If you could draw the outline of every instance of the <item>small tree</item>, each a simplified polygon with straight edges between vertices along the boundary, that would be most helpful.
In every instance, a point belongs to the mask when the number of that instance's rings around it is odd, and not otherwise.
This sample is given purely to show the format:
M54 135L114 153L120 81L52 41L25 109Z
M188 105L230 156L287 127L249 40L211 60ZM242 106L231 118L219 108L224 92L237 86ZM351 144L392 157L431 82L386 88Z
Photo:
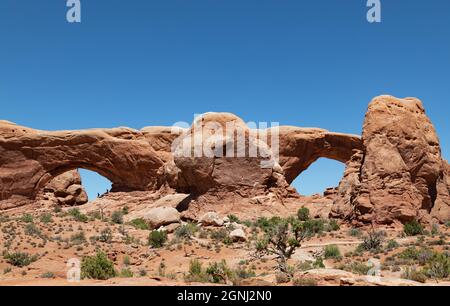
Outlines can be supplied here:
M288 268L287 261L301 244L304 239L309 236L309 232L305 230L302 223L292 217L288 219L281 219L277 222L273 222L271 226L265 229L265 235L263 239L257 242L256 248L258 252L276 255L277 259L278 267L281 272L288 273Z

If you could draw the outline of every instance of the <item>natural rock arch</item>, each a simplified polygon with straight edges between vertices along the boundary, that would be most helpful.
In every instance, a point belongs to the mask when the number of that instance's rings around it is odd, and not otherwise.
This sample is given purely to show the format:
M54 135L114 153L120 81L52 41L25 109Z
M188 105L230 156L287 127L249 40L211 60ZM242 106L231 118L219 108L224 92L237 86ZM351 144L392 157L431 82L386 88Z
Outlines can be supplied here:
M355 135L329 132L328 130L313 128L301 128L289 126L282 126L278 128L279 138L279 161L280 165L283 169L286 180L289 184L312 164L320 158L327 158L338 161L343 163L347 163L355 152L362 149L362 142L360 136ZM273 128L268 131L269 136L273 132Z
M163 163L141 132L129 128L99 129L76 131L60 131L56 132L40 131L22 127L7 121L0 121L0 207L2 200L12 199L17 203L9 206L21 205L24 200L33 200L42 187L55 176L74 169L81 168L97 172L110 180L113 184L113 190L156 190L160 184L161 169Z

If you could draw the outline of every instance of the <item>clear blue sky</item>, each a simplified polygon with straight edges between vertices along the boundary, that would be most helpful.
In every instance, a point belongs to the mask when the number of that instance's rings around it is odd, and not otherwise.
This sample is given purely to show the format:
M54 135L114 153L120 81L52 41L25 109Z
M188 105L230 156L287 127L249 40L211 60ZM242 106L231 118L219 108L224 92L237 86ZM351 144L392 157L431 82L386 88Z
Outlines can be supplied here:
M382 0L382 24L369 24L366 20L366 0L129 0L82 0L82 24L67 24L65 0L0 0L0 118L35 128L53 130L124 126L139 128L150 125L170 125L178 121L191 121L194 113L210 111L226 111L236 113L247 121L277 121L284 125L321 127L334 131L359 134L367 104L375 95L415 96L422 99L438 131L445 157L449 158L450 68L450 0ZM336 162L319 162L297 180L296 185L303 193L311 193L337 183L343 168ZM104 189L96 178L86 178L86 183L91 190Z

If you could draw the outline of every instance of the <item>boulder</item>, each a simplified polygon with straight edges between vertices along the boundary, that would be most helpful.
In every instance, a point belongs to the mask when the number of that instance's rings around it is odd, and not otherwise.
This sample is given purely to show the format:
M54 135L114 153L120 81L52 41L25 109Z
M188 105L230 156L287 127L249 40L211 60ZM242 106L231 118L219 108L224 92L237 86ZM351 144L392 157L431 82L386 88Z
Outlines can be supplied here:
M223 226L224 223L222 218L215 212L207 212L199 219L199 223L200 223L205 226L211 225L212 226Z
M239 228L230 232L229 236L232 240L232 241L236 242L240 241L242 242L247 240L245 232L241 229Z
M150 225L152 229L155 229L167 225L174 223L180 223L180 214L175 208L171 207L155 207L147 210L140 211L138 215L133 215L133 217L127 217L135 219L140 218L145 220Z

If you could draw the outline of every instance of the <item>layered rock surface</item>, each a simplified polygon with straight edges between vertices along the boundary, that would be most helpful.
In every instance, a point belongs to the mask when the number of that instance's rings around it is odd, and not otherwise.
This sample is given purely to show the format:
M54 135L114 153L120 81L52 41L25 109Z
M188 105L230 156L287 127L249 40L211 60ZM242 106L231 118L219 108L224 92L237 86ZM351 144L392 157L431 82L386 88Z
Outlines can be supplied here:
M388 224L399 221L404 223L416 219L427 222L434 218L442 223L450 218L449 210L448 165L442 158L438 137L430 120L427 116L420 100L412 98L400 99L389 96L381 96L376 98L370 103L364 122L362 139L363 143L363 150L355 154L347 164L347 168L339 187L338 197L333 208L333 215L367 223Z

